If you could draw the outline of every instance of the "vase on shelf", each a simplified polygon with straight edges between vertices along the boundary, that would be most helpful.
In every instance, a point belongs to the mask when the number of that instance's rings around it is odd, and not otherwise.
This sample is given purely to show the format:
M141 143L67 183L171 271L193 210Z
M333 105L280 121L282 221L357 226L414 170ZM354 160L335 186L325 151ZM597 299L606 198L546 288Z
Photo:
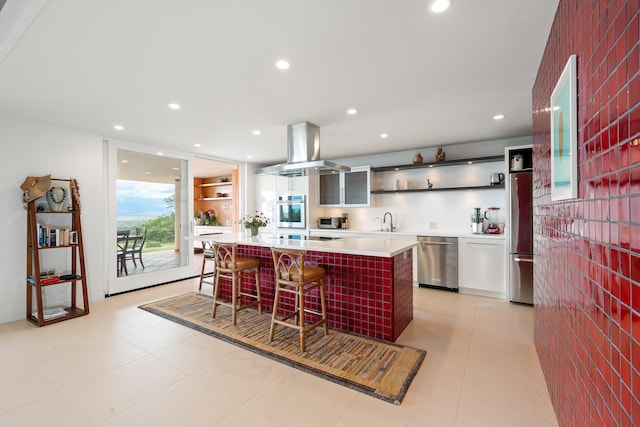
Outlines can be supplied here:
M421 164L423 161L423 156L422 158L421 153L418 153L413 157L412 162L415 164Z
M251 232L251 236L258 236L259 232L259 229L257 228L251 228L250 231Z

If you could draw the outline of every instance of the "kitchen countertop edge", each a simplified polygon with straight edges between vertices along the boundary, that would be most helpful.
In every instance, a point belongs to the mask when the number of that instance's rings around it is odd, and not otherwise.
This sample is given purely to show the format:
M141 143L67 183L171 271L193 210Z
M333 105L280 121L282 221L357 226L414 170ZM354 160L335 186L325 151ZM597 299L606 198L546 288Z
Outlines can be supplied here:
M380 257L392 257L418 245L416 240L392 239L378 239L356 238L340 239L323 241L309 240L296 240L280 239L270 233L262 233L257 236L251 236L246 233L226 233L207 236L190 236L185 239L196 241L210 240L228 243L235 243L243 245L295 249L303 249L312 251L338 253Z

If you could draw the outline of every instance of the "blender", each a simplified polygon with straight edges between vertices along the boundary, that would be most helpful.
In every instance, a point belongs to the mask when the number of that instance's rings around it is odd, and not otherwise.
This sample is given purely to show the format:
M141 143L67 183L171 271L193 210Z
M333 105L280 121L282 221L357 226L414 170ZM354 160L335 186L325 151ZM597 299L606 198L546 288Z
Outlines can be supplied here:
M481 208L474 208L474 213L471 214L471 232L474 234L481 234L483 233L483 229L484 217L481 212Z
M502 231L499 224L500 219L501 215L501 209L497 207L490 207L484 214L484 218L488 220L488 225L484 232L488 234L500 234Z

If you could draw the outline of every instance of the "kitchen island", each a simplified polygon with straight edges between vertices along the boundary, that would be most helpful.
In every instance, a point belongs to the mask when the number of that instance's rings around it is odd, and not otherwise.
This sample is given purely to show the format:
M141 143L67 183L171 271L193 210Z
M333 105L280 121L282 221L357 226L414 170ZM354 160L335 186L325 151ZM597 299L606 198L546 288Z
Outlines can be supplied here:
M238 256L259 258L260 262L260 278L263 306L266 311L272 311L275 286L275 277L271 251L272 247L307 250L306 264L323 267L326 272L325 282L328 320L331 328L394 342L413 318L413 294L412 249L418 242L406 240L351 238L321 241L317 240L288 240L269 234L254 236L244 233L228 233L217 235L192 237L195 241L205 240L238 244ZM312 294L309 304L312 309L317 309L317 297ZM222 286L221 292L228 293Z

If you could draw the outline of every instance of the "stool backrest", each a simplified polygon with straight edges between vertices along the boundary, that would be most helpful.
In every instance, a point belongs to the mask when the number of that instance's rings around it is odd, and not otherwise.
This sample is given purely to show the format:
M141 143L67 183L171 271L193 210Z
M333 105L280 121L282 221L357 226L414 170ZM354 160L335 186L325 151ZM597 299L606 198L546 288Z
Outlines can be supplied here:
M304 276L305 274L305 261L306 251L302 250L272 248L272 254L276 279L277 281L302 283L305 282Z
M218 269L229 270L236 269L236 260L237 244L225 243L214 243L213 248L214 248L214 252L216 267Z

